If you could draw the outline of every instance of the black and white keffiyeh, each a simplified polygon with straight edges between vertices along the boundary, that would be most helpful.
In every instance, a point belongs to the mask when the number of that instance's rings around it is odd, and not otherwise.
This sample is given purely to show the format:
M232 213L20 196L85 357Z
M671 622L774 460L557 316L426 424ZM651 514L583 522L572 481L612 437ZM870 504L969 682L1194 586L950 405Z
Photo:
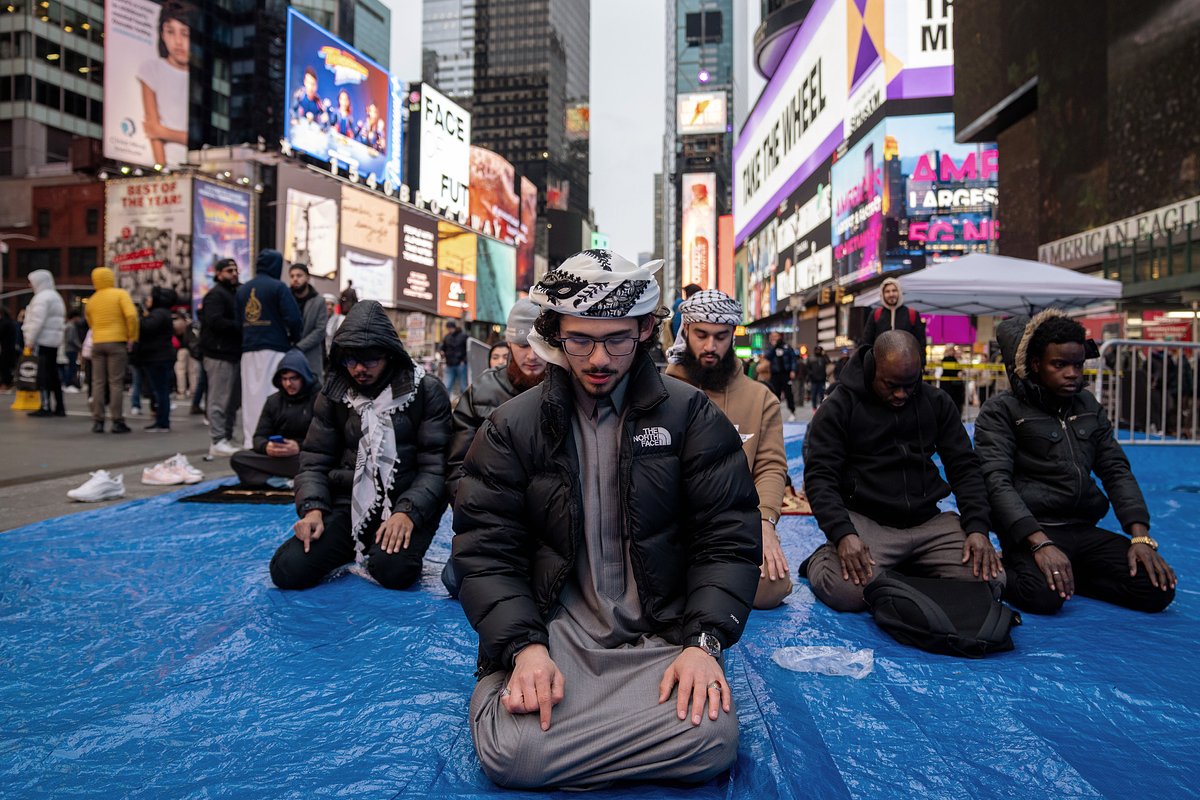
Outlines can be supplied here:
M660 303L660 291L655 275L664 262L660 259L638 266L610 250L593 249L577 253L548 273L530 289L529 299L541 309L548 309L570 316L590 318L624 318L637 317L656 312ZM549 362L565 368L568 364L560 349L550 346L538 333L530 333L529 341L538 355Z
M742 324L743 312L741 304L723 292L716 290L703 290L684 301L676 308L681 318L681 324L674 343L667 352L668 361L673 364L682 362L686 346L686 325L695 322L736 326Z

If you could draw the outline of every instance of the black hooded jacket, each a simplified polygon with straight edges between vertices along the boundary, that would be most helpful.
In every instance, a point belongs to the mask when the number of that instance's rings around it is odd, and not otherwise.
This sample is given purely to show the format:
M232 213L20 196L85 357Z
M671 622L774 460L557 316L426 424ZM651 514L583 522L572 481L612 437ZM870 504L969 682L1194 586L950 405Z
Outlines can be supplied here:
M359 440L362 436L361 417L345 401L356 385L340 362L346 349L381 349L388 352L390 384L395 398L414 391L414 365L383 309L376 301L361 301L353 307L335 336L329 359L334 366L316 400L312 420L301 448L299 473L295 480L296 510L301 517L313 509L328 512L335 506L349 507ZM416 395L404 410L393 412L397 457L393 485L389 494L390 510L407 512L418 529L436 528L444 509L446 451L450 437L450 402L443 384L431 376L424 376L416 387Z
M659 635L677 644L703 631L717 637L725 648L735 643L742 633L757 586L762 552L757 493L735 428L701 391L671 377L660 376L649 356L639 352L629 372L619 458L621 504L630 557L644 615ZM570 374L552 364L542 383L501 406L484 422L466 456L454 508L453 570L461 579L460 601L480 640L479 675L509 667L516 650L530 643L547 644L547 624L557 609L561 591L575 567L576 554L584 548L582 489L571 426L575 403Z
M278 435L299 443L304 441L311 421L317 388L314 377L302 352L294 348L284 355L272 379L272 383L278 391L267 397L253 439L253 450L265 455L270 435ZM296 395L289 395L283 390L279 375L284 371L293 371L300 375L304 385Z
M964 530L969 533L989 531L989 514L986 492L979 463L953 401L944 391L919 383L905 407L894 409L877 397L871 388L875 370L872 348L863 345L853 355L843 370L841 379L813 417L804 444L804 487L820 528L834 544L855 530L847 511L854 511L888 527L907 528L922 524L940 513L938 502L954 491ZM950 485L943 479L932 459L936 452L942 459Z
M175 361L176 355L172 340L174 332L171 308L177 301L177 296L173 289L163 287L154 287L151 292L152 302L150 310L140 323L139 330L139 338L136 361L140 364L151 364Z
M985 402L977 419L975 436L991 503L994 526L1005 547L1016 546L1047 524L1078 523L1095 524L1109 512L1109 498L1123 529L1128 533L1135 522L1149 526L1149 511L1122 447L1115 439L1107 414L1091 392L1085 389L1065 402L1043 391L1029 376L1028 363L1018 363L1018 354L1027 362L1025 351L1034 331L1046 318L1062 312L1048 311L1030 319L1023 317L1006 320L997 327L997 335L1013 390L995 395ZM1092 477L1093 473L1101 479L1107 497Z

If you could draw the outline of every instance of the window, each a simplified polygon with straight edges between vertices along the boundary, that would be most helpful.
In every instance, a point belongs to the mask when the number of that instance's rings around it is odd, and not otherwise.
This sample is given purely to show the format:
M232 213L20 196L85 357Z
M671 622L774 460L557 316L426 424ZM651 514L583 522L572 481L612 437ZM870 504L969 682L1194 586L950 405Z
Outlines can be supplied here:
M45 209L38 209L36 213L36 222L37 234L39 238L45 238L50 235L51 221L51 215L49 210Z
M57 110L61 107L61 90L58 86L39 80L35 81L35 98L36 102L44 106Z
M85 223L86 233L89 235L95 235L99 233L99 225L100 213L98 208L90 208L86 210Z
M97 267L97 250L93 247L71 247L68 252L68 274L75 276L88 276L93 268Z
M18 274L25 277L31 272L38 269L47 269L53 274L58 274L61 252L59 248L49 248L45 249L24 249L17 251Z
M688 46L693 46L709 44L720 44L723 40L723 14L719 11L706 11L704 12L687 13L685 23L685 33Z

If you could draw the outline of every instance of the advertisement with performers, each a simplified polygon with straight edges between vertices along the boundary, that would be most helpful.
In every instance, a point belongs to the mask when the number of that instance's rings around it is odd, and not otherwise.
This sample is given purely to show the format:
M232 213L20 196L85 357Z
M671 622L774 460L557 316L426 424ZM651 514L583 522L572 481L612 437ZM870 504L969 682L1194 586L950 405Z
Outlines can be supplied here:
M192 179L169 176L152 178L111 181L106 184L105 239L105 263L113 267L117 275L117 287L128 290L136 303L143 301L155 286L170 288L185 302L191 295L192 253Z
M294 9L288 10L287 82L284 137L291 147L325 162L335 161L370 183L389 181L398 188L401 181L401 129L398 118L402 101L402 83L391 79L386 69L317 25Z
M250 192L195 178L193 199L192 282L191 302L193 310L197 310L205 293L212 287L216 262L226 258L233 258L238 265L240 281L250 280L252 244L251 197Z
M470 146L470 226L484 234L512 244L520 226L520 199L515 190L515 168L511 163L498 154L479 146Z
M122 164L174 167L187 161L188 140L190 36L195 10L193 6L180 0L108 0L104 5L104 86L103 155Z

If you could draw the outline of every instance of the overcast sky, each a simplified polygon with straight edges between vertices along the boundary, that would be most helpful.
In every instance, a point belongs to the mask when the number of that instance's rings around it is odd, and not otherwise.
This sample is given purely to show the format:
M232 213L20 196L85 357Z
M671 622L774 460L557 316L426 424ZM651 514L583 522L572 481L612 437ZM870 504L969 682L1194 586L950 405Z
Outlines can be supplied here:
M609 235L611 248L631 259L653 249L653 175L661 170L665 93L665 5L644 0L591 0L591 83L590 202L595 211L598 230ZM391 70L407 81L420 79L421 0L392 0L393 20Z

